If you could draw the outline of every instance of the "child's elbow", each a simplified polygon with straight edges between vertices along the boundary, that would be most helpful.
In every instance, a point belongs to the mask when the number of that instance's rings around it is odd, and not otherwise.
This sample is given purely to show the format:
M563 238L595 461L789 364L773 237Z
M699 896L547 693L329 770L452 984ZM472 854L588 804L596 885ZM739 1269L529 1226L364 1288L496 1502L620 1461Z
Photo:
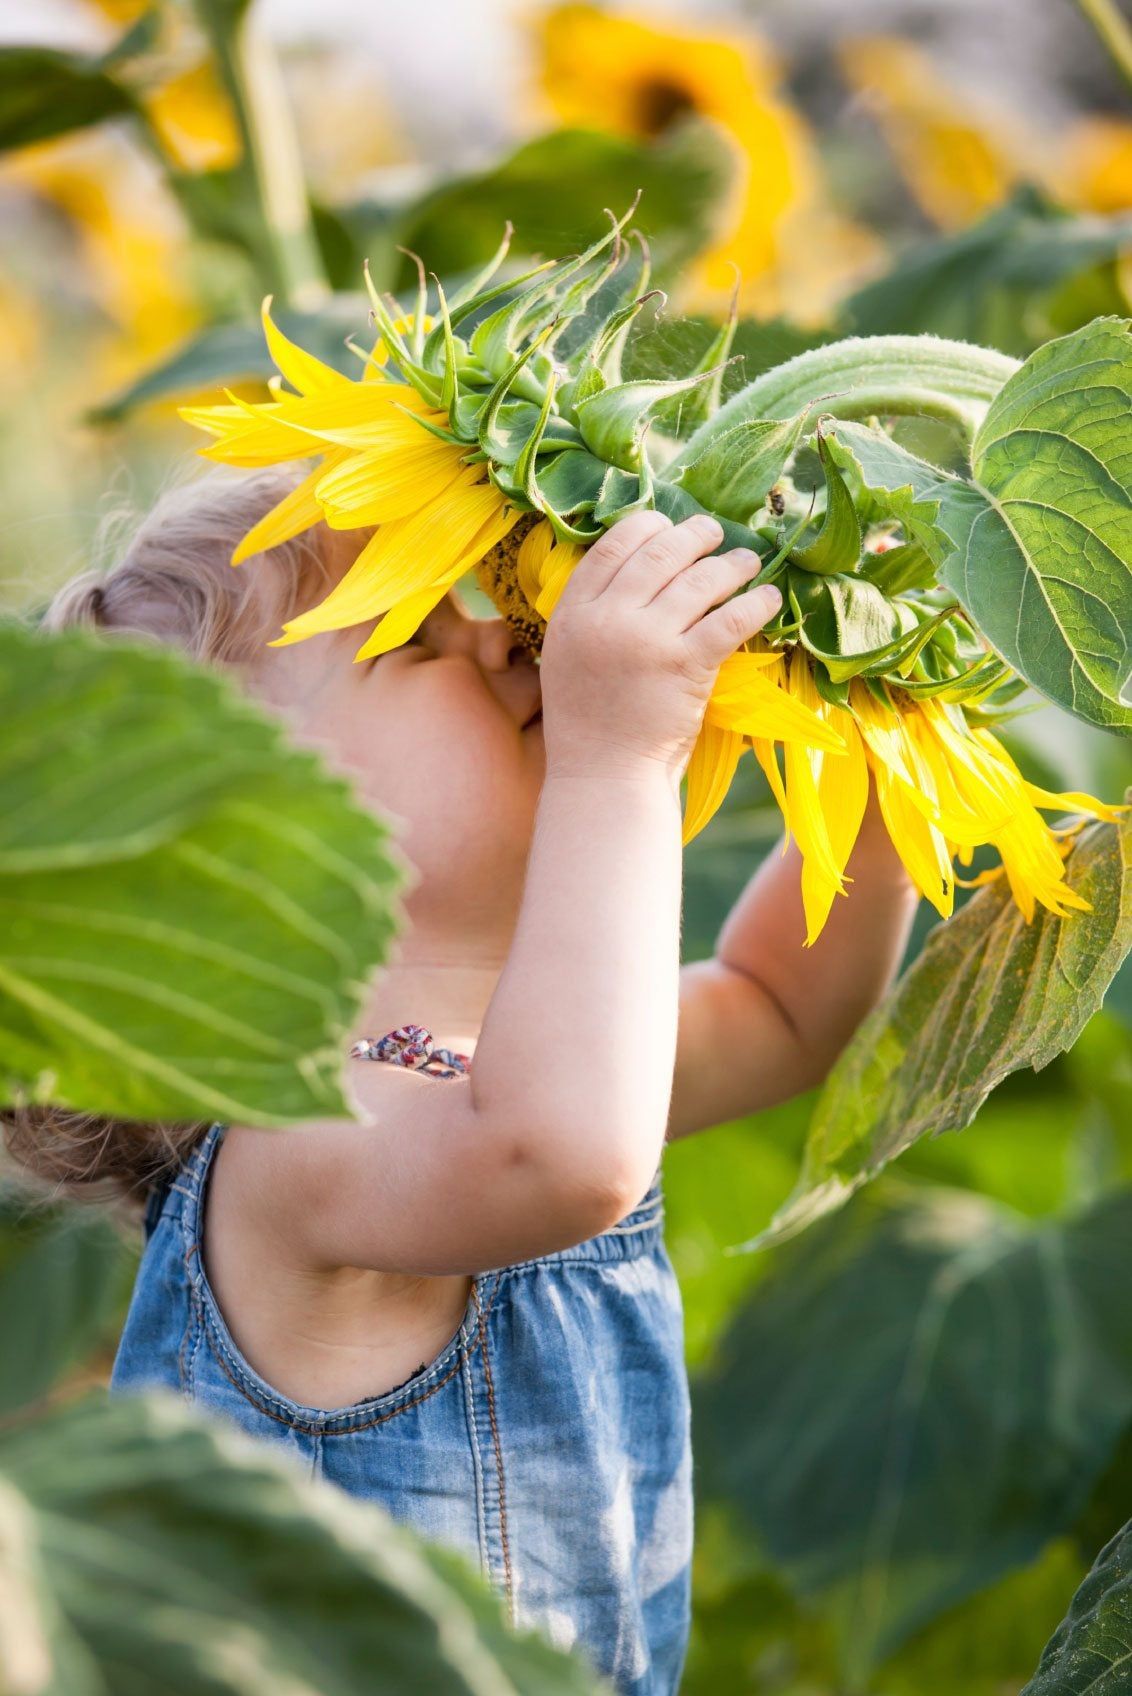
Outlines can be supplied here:
M545 1217L554 1219L555 1233L576 1244L603 1233L633 1211L651 1186L660 1156L662 1132L655 1137L655 1150L639 1149L627 1140L623 1144L611 1131L598 1143L580 1134L575 1124L562 1139L546 1134L525 1137L512 1144L507 1158L513 1168L523 1173L523 1187L532 1198L531 1204L545 1210Z

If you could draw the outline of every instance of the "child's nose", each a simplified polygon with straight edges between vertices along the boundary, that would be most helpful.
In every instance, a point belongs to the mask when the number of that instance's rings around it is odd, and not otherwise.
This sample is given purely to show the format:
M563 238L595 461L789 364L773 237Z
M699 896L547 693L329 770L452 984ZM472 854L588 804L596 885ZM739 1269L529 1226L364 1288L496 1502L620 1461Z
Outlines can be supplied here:
M524 651L516 643L510 628L502 618L475 620L475 658L483 670L491 672L505 672L517 659L525 657Z

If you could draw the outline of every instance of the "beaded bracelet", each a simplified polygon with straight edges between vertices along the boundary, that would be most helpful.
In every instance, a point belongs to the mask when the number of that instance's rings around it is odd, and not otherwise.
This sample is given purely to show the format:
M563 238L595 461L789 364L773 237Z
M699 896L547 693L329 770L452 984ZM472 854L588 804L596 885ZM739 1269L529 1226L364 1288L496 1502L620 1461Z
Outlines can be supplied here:
M362 1038L352 1045L350 1052L352 1058L386 1062L439 1078L451 1078L468 1074L471 1063L469 1056L435 1045L431 1032L419 1025L408 1024L377 1038Z

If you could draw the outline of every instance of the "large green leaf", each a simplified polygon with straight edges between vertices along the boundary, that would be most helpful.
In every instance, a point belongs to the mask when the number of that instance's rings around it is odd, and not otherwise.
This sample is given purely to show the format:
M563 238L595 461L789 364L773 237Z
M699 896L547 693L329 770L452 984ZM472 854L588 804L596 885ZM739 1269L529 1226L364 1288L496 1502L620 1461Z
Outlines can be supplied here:
M941 1190L916 1196L872 1193L776 1257L770 1275L754 1287L698 1387L694 1407L701 1485L707 1497L733 1506L777 1569L801 1595L820 1600L839 1632L850 1687L918 1627L1038 1554L1049 1538L1071 1526L1132 1415L1132 1191L1124 1188L1075 1218L1035 1225L986 1198Z
M343 1090L345 1039L370 974L383 957L392 931L396 884L385 828L311 752L288 746L279 723L253 707L218 675L191 667L167 650L72 632L50 638L10 626L0 636L0 1006L0 1095L26 1094L139 1121L217 1118L279 1124L350 1112Z
M842 311L847 326L857 334L928 333L971 341L1023 357L1052 335L1077 327L1098 312L1124 309L1112 262L1132 245L1132 214L1111 217L1066 213L1032 189L1023 189L1008 203L968 229L920 244L900 256L892 271L850 297Z
M1132 324L1127 320L1101 319L1038 350L996 396L974 439L972 463L986 506L960 500L953 510L945 499L942 516L957 549L943 563L943 575L999 651L1027 680L1052 700L1090 722L1132 728Z
M124 1313L136 1261L120 1233L109 1220L92 1211L71 1206L34 1206L26 1194L0 1190L0 1418L40 1398L71 1368L85 1362L98 1347L111 1343Z
M789 1237L836 1208L919 1138L965 1127L1000 1080L1024 1066L1039 1069L1070 1047L1103 1000L1106 989L1132 945L1132 815L1128 813L1120 826L1096 823L1081 831L1066 861L1066 882L1093 904L1091 910L1059 919L1041 907L1028 923L1013 902L1002 878L978 891L957 915L934 929L923 950L883 1003L866 1019L830 1073L815 1110L799 1182L792 1197L756 1242L760 1245Z
M1132 1523L1127 1524L1103 1550L1073 1598L1068 1613L1044 1651L1033 1679L1026 1686L1021 1696L1126 1696L1132 1680Z
M19 1688L33 1696L267 1696L416 1696L425 1690L472 1696L580 1696L603 1689L582 1666L531 1635L511 1636L498 1603L464 1564L448 1551L430 1549L379 1510L305 1476L287 1457L166 1397L98 1398L27 1424L0 1440L0 1557L16 1546L15 1566L26 1588L19 1643L71 1661L46 1667L46 1676ZM0 1606L0 1688L11 1690L10 1644Z

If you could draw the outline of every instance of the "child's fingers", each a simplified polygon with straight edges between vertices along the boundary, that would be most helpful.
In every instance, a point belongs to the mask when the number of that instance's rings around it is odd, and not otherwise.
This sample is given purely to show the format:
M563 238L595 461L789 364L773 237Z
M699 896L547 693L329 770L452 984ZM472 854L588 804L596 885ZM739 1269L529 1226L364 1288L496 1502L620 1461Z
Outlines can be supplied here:
M752 580L761 568L762 560L753 549L738 548L726 553L699 558L677 574L653 599L651 608L673 621L679 630L685 631L703 617L706 612Z
M715 670L747 640L754 636L778 611L783 603L781 593L773 584L758 585L708 613L688 633L687 642L694 658L706 668Z
M621 519L590 547L572 574L566 591L573 599L594 599L607 588L628 558L655 536L673 528L671 520L665 515L651 510L642 510Z
M625 559L609 586L610 597L637 607L648 605L676 576L719 545L723 538L723 530L718 521L706 514L697 514L648 538Z

